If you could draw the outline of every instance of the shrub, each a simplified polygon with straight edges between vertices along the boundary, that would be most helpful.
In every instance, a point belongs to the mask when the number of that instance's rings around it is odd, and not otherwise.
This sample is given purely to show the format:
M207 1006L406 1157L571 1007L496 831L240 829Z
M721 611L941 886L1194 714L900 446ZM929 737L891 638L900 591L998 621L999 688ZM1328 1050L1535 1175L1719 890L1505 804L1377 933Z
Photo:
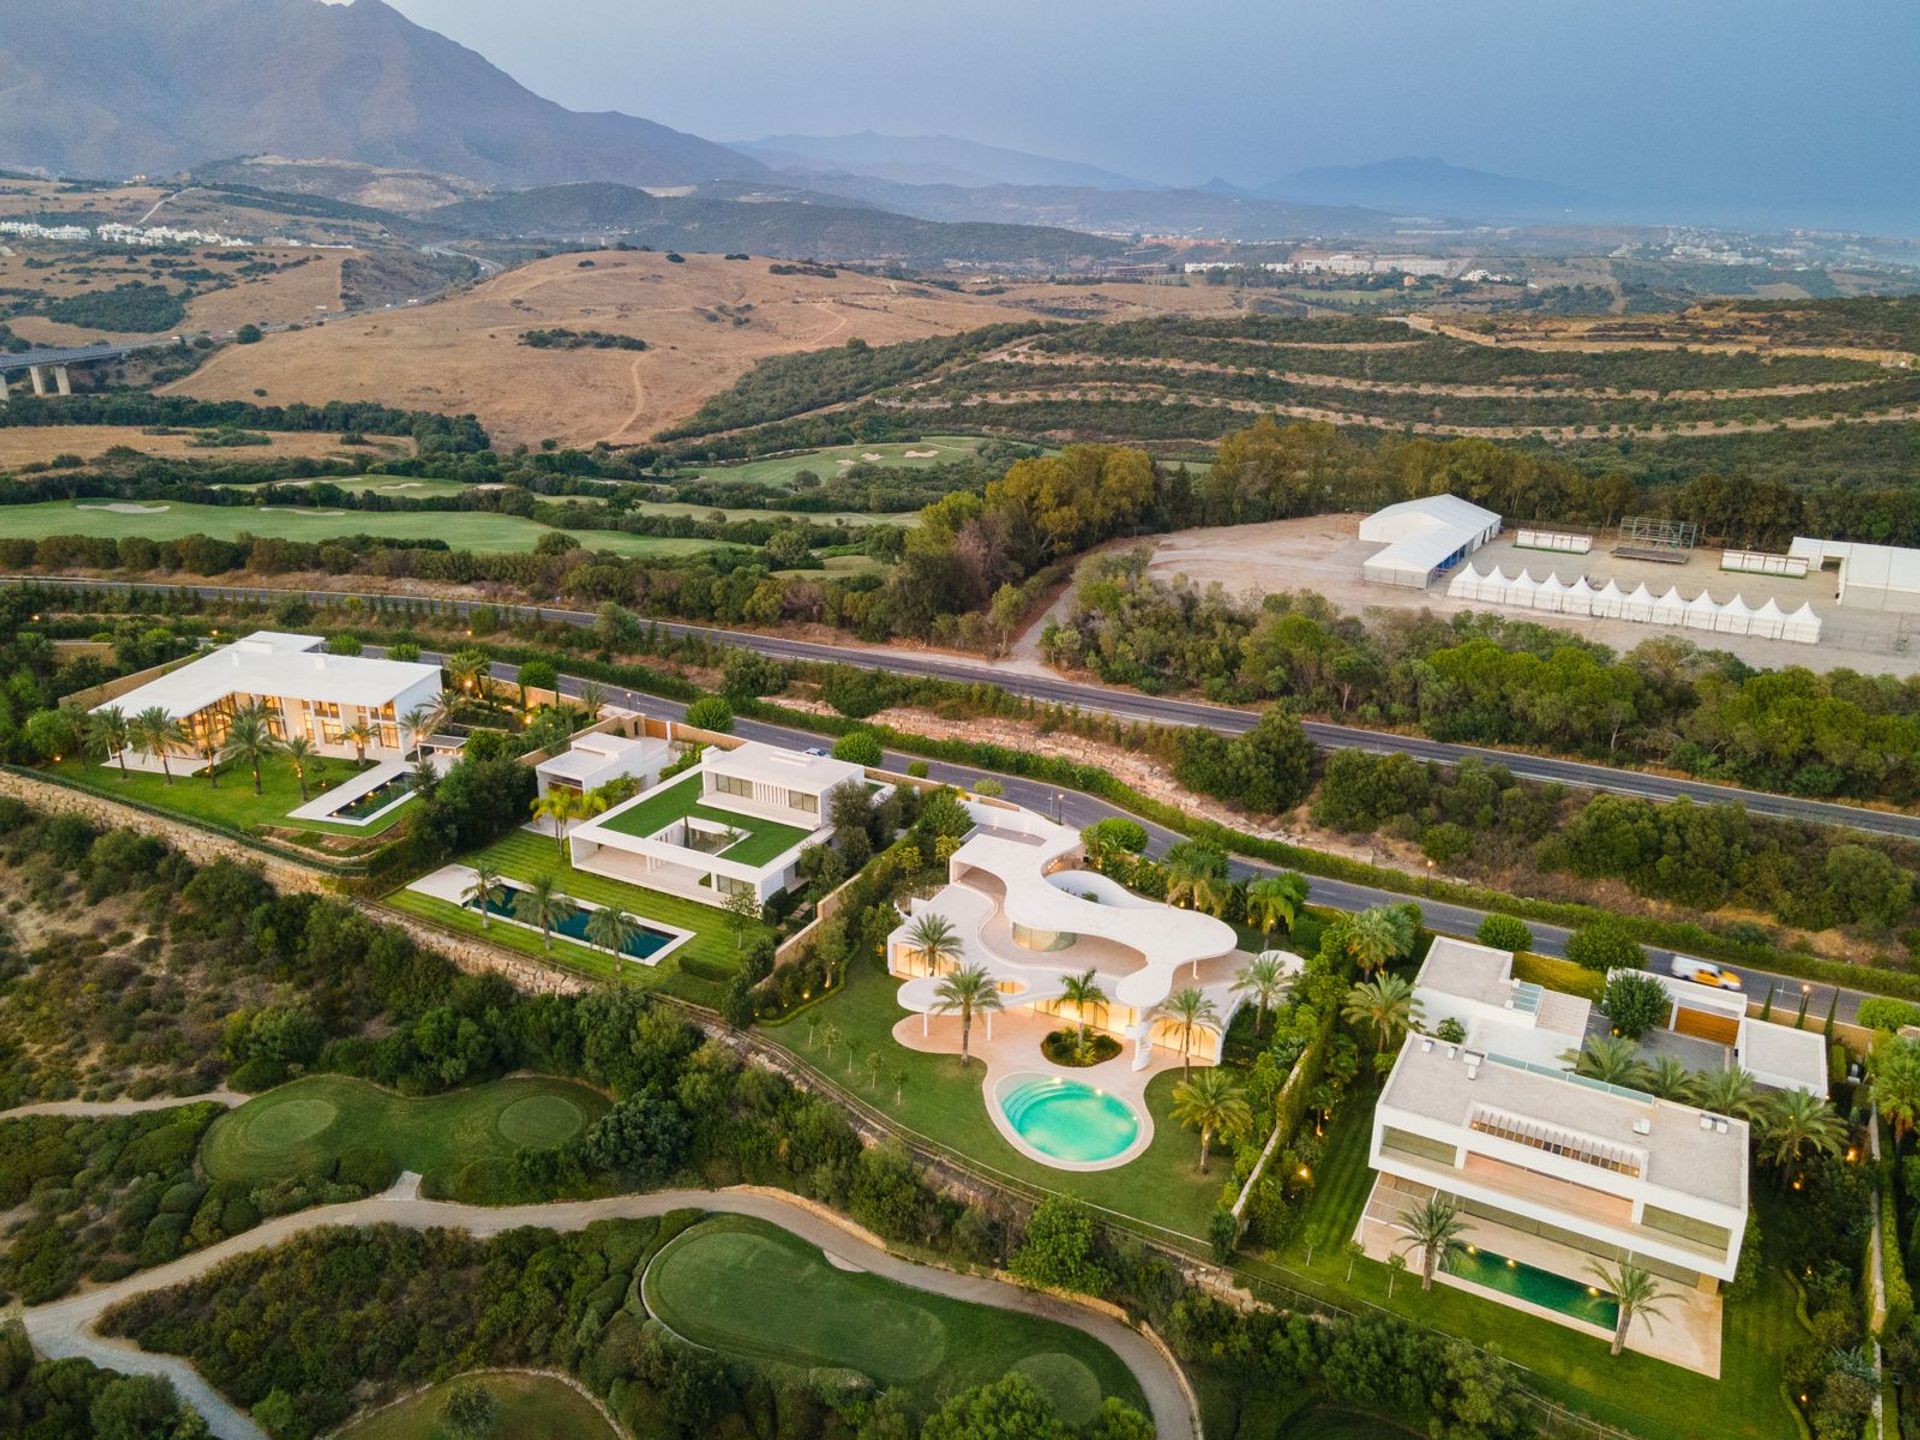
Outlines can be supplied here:
M1499 914L1489 914L1483 920L1477 932L1477 940L1484 945L1517 953L1529 951L1532 947L1534 937L1529 926L1517 918Z
M878 767L883 761L882 745L876 734L870 730L855 730L847 733L834 742L831 752L835 759L865 767Z
M236 342L240 344L251 344L258 343L263 337L263 332L260 327L252 323L246 323L239 327L235 336Z
M707 695L693 701L687 708L685 723L692 727L719 733L731 733L734 723L733 710L724 698L716 695Z
M1612 920L1600 920L1572 932L1567 945L1567 959L1585 968L1600 971L1643 968L1645 958L1640 946L1624 928Z
M1858 1010L1858 1023L1864 1027L1880 1031L1894 1032L1907 1025L1920 1025L1920 1006L1909 1002L1890 998L1876 997L1861 1001Z
M1601 1011L1621 1034L1636 1038L1664 1023L1672 1008L1671 997L1658 979L1647 973L1619 974L1609 981L1600 1003Z
M1014 1276L1038 1286L1076 1291L1098 1297L1110 1286L1109 1274L1096 1256L1097 1230L1093 1212L1080 1201L1064 1196L1054 1196L1042 1202L1031 1215L1023 1238L1009 1265Z

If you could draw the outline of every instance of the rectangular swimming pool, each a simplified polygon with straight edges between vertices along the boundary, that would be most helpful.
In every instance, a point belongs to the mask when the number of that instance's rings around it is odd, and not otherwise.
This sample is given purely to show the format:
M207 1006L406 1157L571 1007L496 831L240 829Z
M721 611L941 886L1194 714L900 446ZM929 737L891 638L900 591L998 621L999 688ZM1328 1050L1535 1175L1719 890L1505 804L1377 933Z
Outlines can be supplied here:
M1594 1286L1485 1250L1470 1247L1456 1254L1445 1269L1455 1277L1567 1315L1611 1331L1617 1325L1619 1309L1614 1297Z
M390 778L366 793L348 802L332 812L332 818L348 821L365 821L410 794L413 788L413 777L410 771Z
M646 925L633 916L640 925L639 931L623 945L621 954L644 963L681 937ZM551 927L553 933L595 949L604 949L587 938L586 927L590 911L576 907L565 919ZM496 899L489 901L485 908L494 916L518 924L525 924L514 911L510 896L520 893L515 887L508 886L509 898L505 900ZM467 907L478 910L482 907L477 899L466 901Z

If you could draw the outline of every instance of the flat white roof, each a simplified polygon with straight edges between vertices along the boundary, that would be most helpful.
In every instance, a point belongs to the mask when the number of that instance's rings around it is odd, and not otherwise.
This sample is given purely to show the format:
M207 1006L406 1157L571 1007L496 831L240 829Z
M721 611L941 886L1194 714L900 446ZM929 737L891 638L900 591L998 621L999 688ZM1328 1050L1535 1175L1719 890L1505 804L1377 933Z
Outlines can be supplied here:
M1806 559L1815 567L1829 561L1842 562L1844 587L1860 586L1865 588L1920 592L1920 549L1864 543L1797 537L1790 544L1788 555Z
M666 741L658 739L637 739L607 735L592 735L576 738L568 750L541 762L536 767L536 772L547 777L586 780L631 756L645 756L651 750L664 762L671 748Z
M324 637L261 631L221 647L109 702L129 715L157 706L178 720L236 693L377 708L394 701L426 680L439 687L439 666L358 656L336 656L323 651Z
M710 747L702 757L703 768L707 771L757 782L784 786L810 793L824 793L844 783L864 779L865 772L862 766L825 756L813 756L748 740L736 748L724 752Z
M1360 539L1385 543L1387 547L1364 561L1365 566L1425 575L1460 550L1472 547L1500 526L1501 516L1454 495L1444 494L1417 498L1386 507L1363 520L1359 531Z
M1434 938L1415 981L1416 986L1495 1006L1506 1006L1512 995L1512 954L1507 951L1443 935Z
M1741 1065L1762 1082L1788 1089L1804 1089L1824 1098L1828 1093L1828 1057L1823 1031L1801 1030L1782 1024L1743 1018L1735 1048Z

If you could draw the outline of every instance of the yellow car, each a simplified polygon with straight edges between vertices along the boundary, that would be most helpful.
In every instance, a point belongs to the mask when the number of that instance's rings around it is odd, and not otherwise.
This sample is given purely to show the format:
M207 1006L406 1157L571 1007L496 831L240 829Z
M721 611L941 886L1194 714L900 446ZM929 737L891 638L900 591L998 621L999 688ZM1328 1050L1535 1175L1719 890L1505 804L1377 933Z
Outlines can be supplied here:
M1671 973L1678 978L1709 987L1732 991L1742 991L1744 987L1740 975L1711 962L1675 954L1670 961Z

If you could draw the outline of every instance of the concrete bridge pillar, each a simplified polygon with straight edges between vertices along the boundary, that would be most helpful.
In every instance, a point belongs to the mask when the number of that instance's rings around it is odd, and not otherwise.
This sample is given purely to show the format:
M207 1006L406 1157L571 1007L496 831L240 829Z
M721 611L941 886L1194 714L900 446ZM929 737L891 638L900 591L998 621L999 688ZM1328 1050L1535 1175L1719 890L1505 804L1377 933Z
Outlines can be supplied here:
M72 392L70 384L69 371L67 365L56 365L53 369L55 379L56 393L60 396L70 396Z
M36 365L29 367L29 374L34 394L40 397L44 397L48 391L45 367Z
M10 388L5 373L0 370L0 405L8 402L10 398Z

